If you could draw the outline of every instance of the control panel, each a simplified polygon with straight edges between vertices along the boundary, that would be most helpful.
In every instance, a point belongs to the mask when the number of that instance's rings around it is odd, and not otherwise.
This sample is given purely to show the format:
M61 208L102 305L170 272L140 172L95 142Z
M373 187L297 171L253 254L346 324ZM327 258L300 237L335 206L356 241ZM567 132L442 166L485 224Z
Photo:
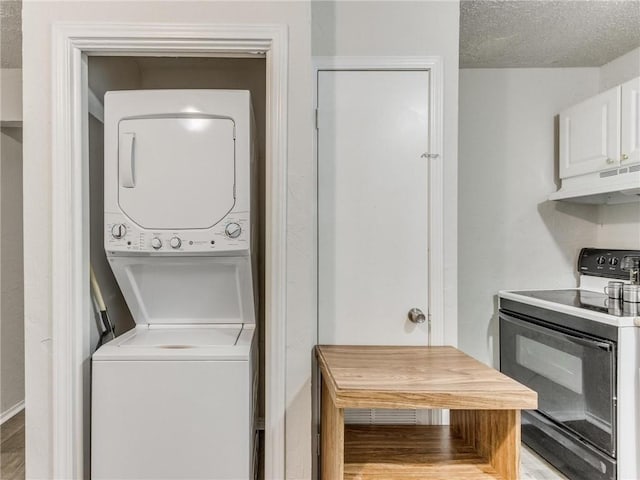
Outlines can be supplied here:
M601 277L627 280L629 278L629 272L627 266L636 256L640 261L640 250L610 250L591 248L585 248L581 250L578 261L578 272L582 274Z
M153 230L141 228L121 213L105 213L105 250L110 253L148 253L171 254L191 253L198 254L206 253L223 255L228 252L236 254L244 250L249 251L250 241L249 212L236 212L232 211L221 221L210 229L194 230Z

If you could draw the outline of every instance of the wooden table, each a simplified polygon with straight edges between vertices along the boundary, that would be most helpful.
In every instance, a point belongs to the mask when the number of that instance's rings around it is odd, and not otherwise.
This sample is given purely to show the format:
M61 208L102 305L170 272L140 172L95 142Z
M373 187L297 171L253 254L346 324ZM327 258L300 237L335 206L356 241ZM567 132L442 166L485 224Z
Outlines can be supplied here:
M419 479L450 480L518 479L520 438L520 410L537 408L537 393L451 347L357 346L317 346L316 353L322 374L321 439L321 468L323 480L415 480ZM344 408L415 409L450 409L450 426L380 425L344 425Z

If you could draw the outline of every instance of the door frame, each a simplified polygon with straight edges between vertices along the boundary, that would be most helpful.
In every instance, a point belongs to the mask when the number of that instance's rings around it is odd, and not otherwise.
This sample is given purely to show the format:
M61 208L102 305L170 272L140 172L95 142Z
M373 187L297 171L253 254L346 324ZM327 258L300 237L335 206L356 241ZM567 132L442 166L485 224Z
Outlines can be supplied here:
M69 23L55 23L52 32L53 103L52 108L52 257L51 274L52 296L52 412L53 478L82 478L89 442L86 437L90 419L84 416L88 391L89 353L89 328L87 319L92 318L89 288L88 165L88 124L87 59L87 55L206 56L250 56L258 54L266 58L267 91L266 148L266 229L265 368L267 381L265 390L265 470L267 479L283 479L285 475L285 442L286 302L287 296L286 255L287 215L287 177L288 33L286 25L264 25Z
M356 71L379 70L402 71L428 71L430 75L429 82L429 153L435 157L425 159L429 164L428 172L429 194L428 243L429 241L428 296L429 303L427 317L430 324L428 342L435 345L456 344L456 338L447 338L444 318L444 160L443 71L443 58L439 56L347 57L313 57L313 109L317 113L318 103L318 79L320 71L336 71L345 70ZM316 181L318 168L318 132L317 124L314 130L314 163ZM315 235L317 252L318 244L318 213L316 209ZM319 333L319 317L316 317L316 344ZM319 187L316 182L316 207L318 204ZM318 285L318 271L316 267L316 281Z

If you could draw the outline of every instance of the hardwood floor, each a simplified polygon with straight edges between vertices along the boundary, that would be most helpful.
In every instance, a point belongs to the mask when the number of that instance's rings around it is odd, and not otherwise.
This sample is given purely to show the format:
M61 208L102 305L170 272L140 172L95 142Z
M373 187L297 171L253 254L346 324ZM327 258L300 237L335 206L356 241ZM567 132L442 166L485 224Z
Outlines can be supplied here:
M24 410L0 426L0 480L25 480L24 446ZM521 480L567 480L566 478L534 453L523 445L521 452ZM261 474L258 478L263 478Z
M25 479L25 461L24 457L25 443L24 410L0 426L0 479L5 480L21 480Z

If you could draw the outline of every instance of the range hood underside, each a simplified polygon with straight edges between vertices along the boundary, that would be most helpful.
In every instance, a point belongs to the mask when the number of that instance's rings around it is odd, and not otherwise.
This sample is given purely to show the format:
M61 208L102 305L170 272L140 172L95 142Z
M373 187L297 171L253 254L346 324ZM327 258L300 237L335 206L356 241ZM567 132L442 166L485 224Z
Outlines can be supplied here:
M549 200L561 200L575 203L592 204L618 204L640 202L640 171L613 176L602 176L609 172L598 173L571 178L562 179L562 188L549 196Z

